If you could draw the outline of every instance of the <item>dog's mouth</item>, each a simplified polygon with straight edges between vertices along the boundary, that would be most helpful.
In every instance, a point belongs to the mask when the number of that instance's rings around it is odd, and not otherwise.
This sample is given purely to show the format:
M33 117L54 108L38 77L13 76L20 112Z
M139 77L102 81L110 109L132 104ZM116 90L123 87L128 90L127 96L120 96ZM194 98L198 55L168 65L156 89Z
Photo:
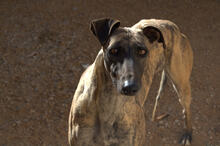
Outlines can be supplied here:
M135 93L121 93L122 95L129 96L135 96L137 94Z

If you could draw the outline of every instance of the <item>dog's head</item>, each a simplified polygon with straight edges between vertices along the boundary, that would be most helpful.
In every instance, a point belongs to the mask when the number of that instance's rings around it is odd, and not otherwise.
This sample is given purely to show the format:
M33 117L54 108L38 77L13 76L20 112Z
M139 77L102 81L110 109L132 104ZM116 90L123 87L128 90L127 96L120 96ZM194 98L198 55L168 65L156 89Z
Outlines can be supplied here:
M120 27L120 23L118 20L108 19L106 18L104 19L93 20L91 23L91 30L95 36L96 36L103 48L104 56L104 62L106 70L108 71L111 77L113 83L121 94L126 95L133 96L138 92L141 87L141 80L144 70L147 59L150 54L150 50L155 43L162 43L163 37L158 29L152 26L140 29L136 28L128 27Z

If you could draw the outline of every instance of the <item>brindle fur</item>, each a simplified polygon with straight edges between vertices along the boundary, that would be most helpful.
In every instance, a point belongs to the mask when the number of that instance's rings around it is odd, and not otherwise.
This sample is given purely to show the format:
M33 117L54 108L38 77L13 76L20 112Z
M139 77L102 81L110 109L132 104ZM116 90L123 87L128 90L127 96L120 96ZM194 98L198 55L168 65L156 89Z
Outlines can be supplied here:
M159 30L163 37L163 42L151 41L142 34L141 42L147 47L149 52L143 64L143 73L140 74L141 85L139 90L135 96L126 96L118 92L118 90L112 82L111 71L109 71L108 64L106 64L105 52L108 47L104 44L109 44L114 37L118 38L120 28L114 32L108 42L101 43L103 47L98 54L93 64L88 67L81 77L73 98L72 104L69 117L69 129L68 138L70 146L142 146L146 145L146 135L144 111L143 106L145 102L155 73L159 71L164 70L165 73L173 83L176 88L181 104L185 110L186 120L186 131L182 140L184 144L190 141L192 130L190 114L191 93L190 82L189 80L192 68L193 54L191 47L188 40L185 35L183 35L175 24L166 20L159 20L152 19L148 20L142 20L133 26L128 28L121 28L124 30L129 30L130 35L136 35L136 33L142 32L145 27L153 27Z

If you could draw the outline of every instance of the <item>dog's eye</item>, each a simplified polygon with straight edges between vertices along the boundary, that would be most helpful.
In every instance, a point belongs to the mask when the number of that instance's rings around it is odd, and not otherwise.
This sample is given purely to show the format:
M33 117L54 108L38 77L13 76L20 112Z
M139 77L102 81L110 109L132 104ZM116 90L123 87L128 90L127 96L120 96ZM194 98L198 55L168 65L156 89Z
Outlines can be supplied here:
M110 49L109 53L110 51L110 54L115 55L120 51L116 48L111 48L113 49Z
M145 56L147 54L147 50L140 48L138 50L138 55L143 56Z

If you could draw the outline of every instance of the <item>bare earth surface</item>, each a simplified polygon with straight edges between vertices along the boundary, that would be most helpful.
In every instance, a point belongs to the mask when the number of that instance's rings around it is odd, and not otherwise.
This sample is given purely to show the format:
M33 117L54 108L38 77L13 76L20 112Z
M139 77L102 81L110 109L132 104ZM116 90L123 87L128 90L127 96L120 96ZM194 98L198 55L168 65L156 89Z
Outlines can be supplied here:
M220 146L220 44L220 0L214 0L139 0L135 1L127 0L110 1L94 0L18 0L1 0L0 3L0 146L63 146L67 145L67 128L68 116L73 95L77 85L80 76L84 70L84 67L92 63L100 47L98 42L89 30L89 22L93 19L103 17L112 17L121 20L122 26L130 26L144 18L155 18L168 19L176 23L180 28L182 32L188 36L192 45L194 52L194 65L191 79L193 100L192 105L193 141L192 146ZM168 113L169 117L158 122L151 122L151 115L156 94L159 84L160 75L158 74L155 79L145 106L146 110L146 117L148 146L177 146L177 143L183 131L182 109L177 97L170 83L167 84L159 104L157 115Z

